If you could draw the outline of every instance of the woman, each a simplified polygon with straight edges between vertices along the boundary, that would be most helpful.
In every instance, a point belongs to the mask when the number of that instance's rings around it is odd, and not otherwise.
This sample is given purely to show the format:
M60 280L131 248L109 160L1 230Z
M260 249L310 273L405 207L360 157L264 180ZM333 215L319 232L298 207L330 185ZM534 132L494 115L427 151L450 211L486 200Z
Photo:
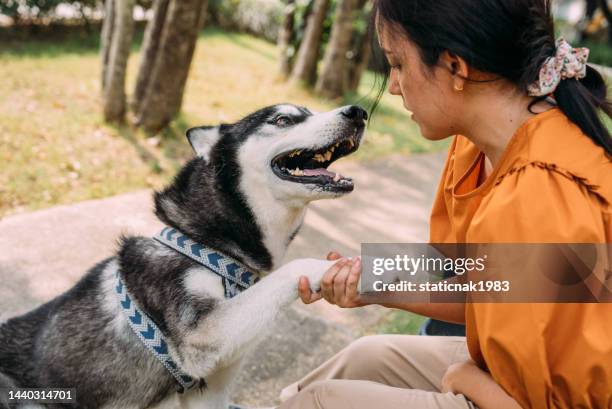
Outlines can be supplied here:
M376 0L374 10L380 42L390 66L389 93L401 97L426 138L437 141L455 134L431 215L430 241L436 243L553 242L612 243L612 161L612 140L597 111L612 115L602 76L586 64L588 49L574 49L564 40L555 41L549 0ZM281 408L472 408L612 408L612 304L411 304L386 305L467 326L467 338L454 337L376 336L358 340L307 376L283 391ZM311 294L306 278L300 280L300 294L306 304L322 298L345 309L364 305L356 288L361 268L360 259L342 259L327 272L320 294ZM331 252L331 260L341 256Z

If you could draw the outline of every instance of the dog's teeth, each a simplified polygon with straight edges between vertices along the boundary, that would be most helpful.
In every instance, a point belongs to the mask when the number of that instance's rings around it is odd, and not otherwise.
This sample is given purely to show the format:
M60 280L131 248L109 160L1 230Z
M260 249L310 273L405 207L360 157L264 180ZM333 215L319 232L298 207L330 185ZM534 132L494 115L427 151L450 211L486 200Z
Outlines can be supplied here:
M333 179L334 182L337 182L341 180L342 176L338 173L336 173Z
M315 160L319 162L323 162L325 161L325 157L324 156L320 154L316 154L314 157Z
M325 155L325 160L328 161L330 160L333 154L331 151L327 151Z
M350 148L353 148L355 144L354 140L351 138L347 141L349 141L349 144Z

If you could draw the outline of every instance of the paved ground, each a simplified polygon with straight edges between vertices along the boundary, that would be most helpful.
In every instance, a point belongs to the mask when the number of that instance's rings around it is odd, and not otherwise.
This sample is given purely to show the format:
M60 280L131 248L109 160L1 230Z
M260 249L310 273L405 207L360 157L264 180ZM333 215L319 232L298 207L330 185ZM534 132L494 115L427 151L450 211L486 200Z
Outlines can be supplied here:
M160 224L152 215L150 191L141 191L105 199L88 201L5 218L0 223L0 320L24 312L66 290L94 263L112 254L118 236L123 233L150 235L158 231ZM331 248L350 255L358 254L361 242L421 242L426 240L429 209L434 195L444 157L443 153L404 157L398 156L382 161L339 164L336 169L356 179L357 189L353 194L341 200L320 202L313 205L308 213L305 225L291 247L287 258L308 257L323 257ZM276 328L246 364L237 401L255 405L272 403L282 387L294 381L376 323L385 312L380 308L372 307L345 311L321 302L307 307L297 302L279 318Z

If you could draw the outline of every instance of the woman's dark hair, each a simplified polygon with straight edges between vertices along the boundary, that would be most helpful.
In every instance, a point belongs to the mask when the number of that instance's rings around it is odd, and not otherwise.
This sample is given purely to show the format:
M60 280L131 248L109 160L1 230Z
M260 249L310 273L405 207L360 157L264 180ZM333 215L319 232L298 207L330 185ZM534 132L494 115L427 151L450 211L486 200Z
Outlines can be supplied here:
M472 68L507 79L527 94L527 87L538 80L540 69L547 58L555 55L556 49L550 0L375 0L373 18L380 25L390 24L389 28L407 36L418 48L424 64L429 67L435 66L444 50L463 58ZM612 106L607 99L607 87L600 73L588 66L586 76L583 80L571 79L562 80L554 94L557 106L587 135L610 155L612 151L612 137L598 114L599 109L612 118ZM389 72L387 63L385 76L378 94L376 105L386 88ZM536 97L529 108L542 99L547 97Z

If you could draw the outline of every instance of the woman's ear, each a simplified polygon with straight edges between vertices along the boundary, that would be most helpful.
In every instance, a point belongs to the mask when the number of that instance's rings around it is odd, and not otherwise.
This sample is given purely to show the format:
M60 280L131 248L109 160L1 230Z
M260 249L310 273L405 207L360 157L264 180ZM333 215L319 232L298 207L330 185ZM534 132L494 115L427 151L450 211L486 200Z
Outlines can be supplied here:
M469 66L463 58L458 56L455 54L445 50L440 57L440 61L443 67L445 67L452 75L452 84L454 91L459 92L463 91L465 84L469 77Z
M209 162L210 156L210 152L219 140L221 135L219 126L203 126L189 129L186 134L187 138L196 154Z

